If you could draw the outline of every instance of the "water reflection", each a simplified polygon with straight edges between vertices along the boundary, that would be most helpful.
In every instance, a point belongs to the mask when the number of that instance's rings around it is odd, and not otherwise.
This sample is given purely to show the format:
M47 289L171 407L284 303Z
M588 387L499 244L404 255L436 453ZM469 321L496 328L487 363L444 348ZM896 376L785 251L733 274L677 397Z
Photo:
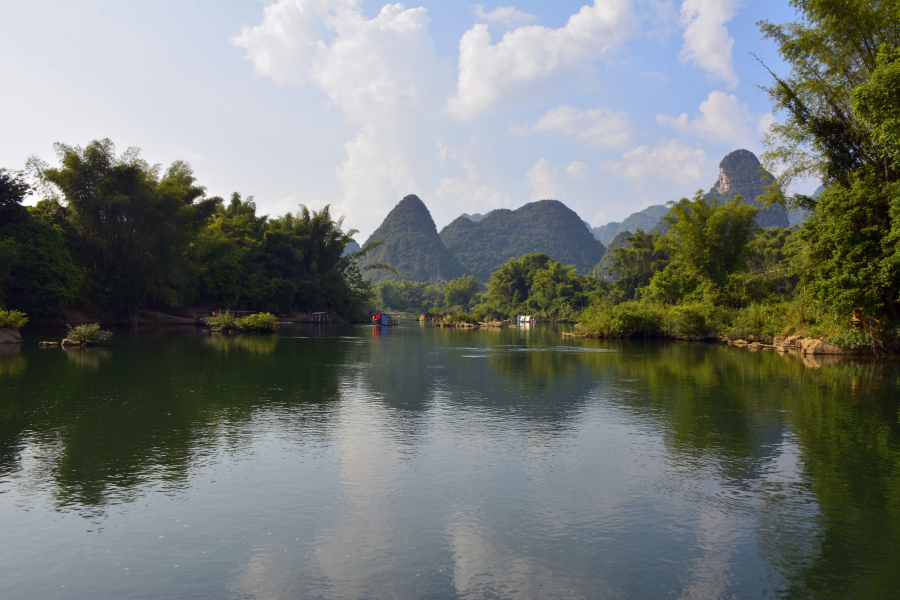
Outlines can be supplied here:
M3 420L6 460L0 459L0 477L28 463L41 493L51 493L57 507L94 515L107 504L132 501L148 490L173 491L183 488L189 480L191 467L222 448L237 454L252 442L253 418L263 412L277 415L284 411L298 413L292 424L321 420L307 408L339 398L340 367L345 349L341 344L320 348L298 345L290 347L280 361L265 360L276 348L277 338L258 336L233 336L223 339L183 335L172 340L151 337L118 338L116 346L105 348L80 348L41 354L29 379L1 399L9 417ZM59 359L80 368L59 370ZM30 460L25 461L21 450L27 447ZM238 350L231 358L228 350Z
M250 352L263 355L273 353L278 343L278 337L270 334L231 334L211 333L208 337L204 338L205 343L210 347L220 352L237 351L235 350Z
M23 373L27 366L27 361L21 353L21 344L0 344L0 378L5 377L9 377Z
M95 347L66 347L62 349L69 363L81 368L98 369L102 360L107 360L111 357L111 353L108 349Z
M26 350L0 357L28 361L16 375L0 370L5 385L0 400L0 491L34 513L43 505L92 519L90 527L129 540L130 523L170 502L211 517L198 535L163 546L173 534L169 525L152 535L161 549L140 546L144 563L171 566L170 554L222 551L180 583L183 595L257 597L574 597L887 597L900 583L895 569L900 528L900 371L895 364L863 361L808 365L802 359L701 344L563 342L551 328L478 332L415 326L392 328L283 329L278 336L207 336L196 333L125 336L96 353ZM46 537L59 525L52 520L28 525ZM25 525L6 519L12 538L22 538ZM155 596L171 593L162 583L150 583ZM163 567L152 567L155 581L167 581Z

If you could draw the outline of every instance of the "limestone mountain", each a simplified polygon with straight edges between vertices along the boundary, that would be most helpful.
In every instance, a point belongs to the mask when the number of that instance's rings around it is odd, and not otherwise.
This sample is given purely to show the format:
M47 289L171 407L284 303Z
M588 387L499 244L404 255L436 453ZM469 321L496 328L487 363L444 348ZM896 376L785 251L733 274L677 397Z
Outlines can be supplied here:
M454 279L464 274L464 269L445 247L429 211L423 202L416 195L408 195L395 206L377 229L369 238L366 243L376 240L384 241L384 245L370 252L360 263L362 267L374 263L388 263L397 270L398 276L387 270L371 270L366 272L366 277L373 281L397 278L435 283Z
M595 238L608 247L612 241L620 232L627 231L631 232L641 229L645 231L651 231L659 222L662 216L668 213L668 208L663 205L653 205L631 215L622 222L611 222L598 227L592 228Z
M470 215L464 212L461 216L465 217L474 222L475 222L479 221L484 218L485 214L477 213Z
M755 198L765 193L765 187L775 181L774 176L761 168L758 158L750 151L741 149L731 152L722 159L719 166L719 178L705 198L728 202L738 195L743 197L744 202L759 209L756 219L757 224L765 228L781 228L790 226L788 212L782 205L774 205L767 208Z
M603 244L596 240L577 214L557 200L542 200L527 204L515 210L499 209L490 212L477 222L461 216L444 228L440 234L445 246L469 273L474 274L481 282L487 282L491 274L496 268L510 259L531 252L543 252L556 261L575 266L581 274L590 274L605 252Z

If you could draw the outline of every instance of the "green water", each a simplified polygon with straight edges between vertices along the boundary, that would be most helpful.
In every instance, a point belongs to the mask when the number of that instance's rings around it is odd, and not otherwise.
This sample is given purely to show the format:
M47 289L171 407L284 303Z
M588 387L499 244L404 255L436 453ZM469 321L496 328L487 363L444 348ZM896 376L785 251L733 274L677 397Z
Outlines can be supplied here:
M810 366L797 357L700 344L594 342L563 338L554 326L496 331L445 330L407 322L397 328L285 326L277 336L209 336L194 329L118 333L108 346L83 350L40 349L34 344L0 351L0 598L757 598L891 598L900 590L900 369L896 363L865 360Z

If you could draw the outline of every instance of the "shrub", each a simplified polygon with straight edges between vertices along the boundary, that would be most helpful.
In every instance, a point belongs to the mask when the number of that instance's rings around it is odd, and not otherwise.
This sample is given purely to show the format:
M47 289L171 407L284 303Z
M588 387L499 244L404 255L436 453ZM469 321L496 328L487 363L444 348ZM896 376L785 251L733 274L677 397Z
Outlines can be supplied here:
M634 337L656 337L662 333L665 315L665 310L662 306L645 302L627 302L616 305L606 304L595 305L589 308L582 313L580 321L584 331L588 336L621 338Z
M228 331L238 329L238 319L234 318L227 309L225 313L204 319L205 324L215 331Z
M108 340L113 336L112 332L101 330L98 322L93 324L87 324L74 327L69 326L69 331L67 335L68 339L74 342L79 342L87 344L91 344Z
M669 308L665 316L664 331L667 335L677 339L692 340L701 340L715 338L727 319L728 315L724 309L710 304L697 303L680 305Z
M28 321L28 319L25 313L16 310L6 311L0 310L0 328L18 330L25 326Z
M274 332L278 330L278 323L275 316L270 313L259 313L250 315L237 320L237 328L243 331Z

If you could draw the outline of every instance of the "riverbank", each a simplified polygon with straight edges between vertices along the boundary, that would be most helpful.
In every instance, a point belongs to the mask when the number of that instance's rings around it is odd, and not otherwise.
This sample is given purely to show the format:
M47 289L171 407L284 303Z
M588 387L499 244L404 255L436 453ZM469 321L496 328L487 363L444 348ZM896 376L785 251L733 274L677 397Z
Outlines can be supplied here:
M803 352L813 354L898 354L900 346L897 329L888 329L876 319L862 315L840 316L796 303L783 303L735 309L699 303L670 306L637 301L591 307L581 314L580 333L587 338L633 338L687 340L693 341L718 340L742 346L756 344L774 346L779 339L784 346L804 340Z

